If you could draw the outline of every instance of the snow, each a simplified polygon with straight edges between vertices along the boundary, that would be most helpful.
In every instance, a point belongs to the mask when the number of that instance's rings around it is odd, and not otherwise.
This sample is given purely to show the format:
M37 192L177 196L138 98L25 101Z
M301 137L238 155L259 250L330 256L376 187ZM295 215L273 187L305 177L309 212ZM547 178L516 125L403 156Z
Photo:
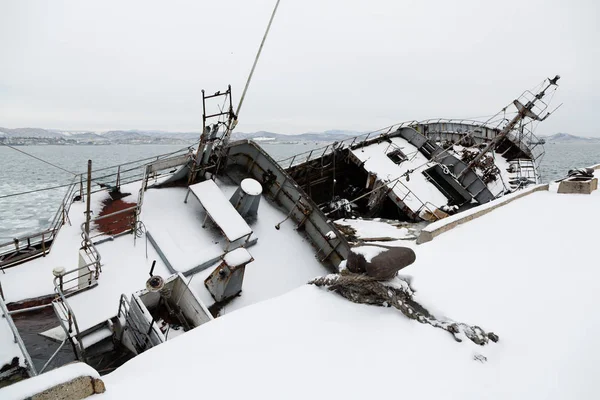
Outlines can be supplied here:
M202 395L232 398L307 398L312 397L353 399L368 398L388 398L393 392L412 399L450 398L471 399L534 399L597 399L600 350L600 316L596 311L599 286L596 227L600 225L600 191L587 195L560 195L550 191L540 191L514 201L415 248L418 260L402 272L412 276L417 300L437 316L478 325L499 335L501 341L481 347L467 341L458 343L446 332L407 319L394 309L354 304L333 293L310 286L304 286L285 295L221 317L192 331L176 340L151 349L103 378L108 386L104 398L185 397L197 392L197 376L208 382L221 382L222 374L233 365L247 372L235 375L235 386L202 385ZM169 385L150 385L150 378L164 374L164 364L169 364ZM228 344L224 346L210 346L215 342Z
M249 249L254 259L246 270L241 295L233 299L228 305L223 308L223 313L228 313L259 302L281 295L301 286L313 278L327 273L327 269L323 266L315 256L315 250L307 239L300 232L296 231L294 222L289 220L281 224L279 231L274 227L285 218L288 212L281 209L268 198L262 197L256 220L251 222L251 227L259 241ZM217 261L214 265L194 275L189 285L192 289L205 304L209 305L215 303L210 294L206 289L203 282L219 264ZM224 185L219 181L219 185L225 196L231 196L237 188L235 185Z
M544 184L532 186L509 194L484 204L480 205L445 218L434 222L425 227L422 231L428 232L432 232L457 221L463 220L467 221L467 218L475 214L484 212L498 206L498 204L506 204L530 193L539 190L546 185Z
M500 154L492 151L495 165L499 168L500 173L499 177L495 180L487 185L489 190L496 196L502 193L507 189L510 189L509 181L513 178L514 174L509 173L508 171L510 164L507 159Z
M148 244L148 258L146 258L144 238L138 239L135 247L132 236L127 235L96 246L102 257L102 272L98 280L98 286L68 298L69 303L76 317L80 332L84 331L115 316L118 310L120 294L124 294L129 298L130 294L145 287L153 261L156 260L154 275L165 277L172 275L166 267L152 246Z
M104 327L106 328L99 329L84 337L81 341L83 348L87 348L108 338L112 336L112 331L108 327Z
M224 256L224 260L228 266L233 267L248 263L253 260L252 255L244 248L238 248L228 253Z
M254 231L261 240L251 248L254 261L251 268L245 275L242 296L235 298L224 310L229 312L287 292L324 273L325 269L315 257L315 251L306 238L297 232L292 221L283 223L279 231L274 226L288 214L279 208L263 197L258 212L258 217L252 224ZM199 299L210 306L214 301L202 282L220 262L225 240L217 229L208 225L206 229L201 227L203 217L200 204L193 201L183 204L186 188L169 188L165 189L149 189L145 194L141 217L146 227L152 234L171 263L181 271L215 257L219 262L191 278L192 290ZM117 314L120 294L127 295L144 288L152 262L157 261L154 274L166 277L171 274L153 247L144 237L138 238L134 248L133 235L126 235L96 246L102 258L102 270L97 287L70 297L68 301L75 314L81 332L106 321ZM79 225L83 222L84 203L74 203L70 217L74 226L65 226L58 235L56 244L49 256L6 270L7 274L2 276L4 292L10 301L53 293L52 270L56 265L63 265L70 269L77 267L78 250L81 241ZM221 185L224 194L230 197L237 188L233 185ZM233 263L240 260L245 248L229 256ZM95 210L99 210L102 197L97 198ZM137 191L129 190L135 198Z
M334 222L339 226L346 226L352 228L355 232L355 237L365 240L388 239L386 238L395 239L407 239L414 238L413 234L405 227L397 227L384 221L378 220L348 219L341 219Z
M205 382L220 382L232 365L246 373L234 375L235 385L201 385L201 394L206 397L249 398L318 398L386 398L395 393L414 399L445 398L476 399L534 398L555 399L593 399L597 398L600 351L600 316L596 311L600 279L597 267L597 228L600 224L600 190L588 195L557 195L555 184L547 191L539 191L511 202L419 246L410 241L398 240L385 245L408 245L416 251L417 261L401 271L407 276L393 280L392 285L409 285L416 290L415 298L437 316L476 325L500 335L500 342L481 347L467 341L458 344L447 332L407 319L395 309L354 304L334 293L301 284L326 271L315 258L312 246L295 231L292 220L282 224L279 232L273 227L287 215L265 197L261 202L258 218L251 226L261 240L251 249L255 260L245 275L243 293L225 308L232 312L140 355L103 378L107 386L105 399L177 397L186 398L199 391L198 376ZM103 285L104 272L125 266L147 273L143 248L138 240L135 254L123 259L132 244L126 237L98 246L106 263L97 288L87 292L101 292L120 278L116 274ZM202 282L211 269L195 275L190 285L202 300L209 295ZM235 186L221 187L225 195L234 192ZM177 223L166 218L158 228ZM168 384L153 385L157 377L163 378ZM109 296L93 301L110 303Z
M247 178L242 180L240 186L244 192L250 195L257 196L255 195L260 195L262 192L262 187L259 182L251 178Z
M81 246L81 225L85 220L85 202L74 202L71 206L69 214L70 225L66 224L62 227L52 245L50 253L43 257L38 258L17 266L3 270L5 274L0 275L6 302L8 303L25 299L52 294L54 293L53 275L52 270L57 267L64 267L69 271L78 267L78 250ZM91 209L94 215L98 215L102 207L102 202L107 196L107 192L99 192L92 195Z
M205 214L199 202L188 200L187 204L182 203L188 189L184 188L164 188L162 189L150 189L145 193L141 219L161 250L175 270L179 272L186 272L208 261L218 259L225 253L226 241L221 232L209 222L204 229L202 225Z
M0 389L0 397L4 400L21 400L26 399L53 387L70 381L79 377L88 376L98 379L101 376L93 368L84 363L76 362L65 366L11 385Z
M24 359L18 344L14 340L13 333L9 325L8 320L4 315L0 308L0 369L6 364L10 364L14 357L18 357L20 366L24 366Z
M389 249L382 247L370 245L366 245L368 246L363 246L353 247L351 250L353 253L362 255L367 262L371 262L371 260L380 254L387 251Z
M337 238L337 235L332 231L328 231L325 235L325 236L328 240L332 240Z
M393 188L394 194L412 210L417 211L428 201L438 208L447 204L448 200L434 185L430 183L422 172L430 167L429 160L404 138L394 137L391 145L387 142L376 143L362 148L351 150L352 154L364 163L364 168L368 171L376 174L378 179L388 182L395 180L409 170L414 170L410 175L409 181L404 177L387 185ZM398 148L410 158L398 165L385 155Z
M205 181L189 186L189 188L202 205L205 210L210 216L210 217L221 229L230 242L237 240L252 233L252 231L246 222L235 209L221 191L214 181L210 180Z
M43 332L40 332L40 335L44 336L50 339L54 340L58 342L62 342L66 337L66 333L63 328L60 325L53 328L47 330Z

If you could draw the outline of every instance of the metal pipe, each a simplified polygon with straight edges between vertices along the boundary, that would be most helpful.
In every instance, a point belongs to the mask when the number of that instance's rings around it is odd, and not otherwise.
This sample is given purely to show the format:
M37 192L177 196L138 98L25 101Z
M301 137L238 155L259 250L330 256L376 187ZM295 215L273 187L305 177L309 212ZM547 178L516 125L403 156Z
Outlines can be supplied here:
M50 358L45 364L39 372L40 374L44 372L44 371L47 367L53 360L60 350L61 350L64 345L68 340L69 339L65 339L60 345Z
M4 301L1 297L0 299L0 309L2 310L3 316L7 321L8 325L11 330L13 334L14 340L18 345L24 357L27 367L33 376L39 375L38 374L28 352L22 339L11 317Z
M19 314L23 313L37 310L49 307L53 304L49 303L48 304L44 304L42 305L25 308L9 311L9 314L12 315Z
M87 183L87 193L86 216L85 229L86 235L90 236L89 235L90 229L90 222L91 194L91 184L92 164L92 160L88 160Z

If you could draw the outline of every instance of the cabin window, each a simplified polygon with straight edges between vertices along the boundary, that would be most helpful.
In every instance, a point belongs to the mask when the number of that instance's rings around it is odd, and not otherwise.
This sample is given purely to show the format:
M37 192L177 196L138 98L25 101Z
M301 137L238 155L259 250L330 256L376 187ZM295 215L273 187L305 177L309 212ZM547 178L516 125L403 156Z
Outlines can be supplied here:
M407 160L407 156L399 149L396 149L392 151L388 153L387 152L387 157L392 160L395 164L399 164L406 160Z

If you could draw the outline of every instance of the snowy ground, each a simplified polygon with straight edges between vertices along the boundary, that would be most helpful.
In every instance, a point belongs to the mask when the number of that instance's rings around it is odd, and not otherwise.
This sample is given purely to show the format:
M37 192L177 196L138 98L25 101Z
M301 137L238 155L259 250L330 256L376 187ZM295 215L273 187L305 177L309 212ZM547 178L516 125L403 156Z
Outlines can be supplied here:
M600 224L600 190L590 195L557 195L555 184L550 191L533 193L456 228L421 246L406 240L384 243L413 246L417 255L417 262L401 271L411 277L417 300L437 316L480 326L499 335L501 341L481 347L467 341L458 344L449 333L408 319L395 309L353 304L337 295L312 286L303 286L282 296L230 313L144 353L103 378L108 390L98 398L185 398L193 396L228 398L335 398L352 399L402 397L414 399L452 398L457 399L596 399L599 388L595 378L600 372L600 315L596 312L599 284L596 229ZM296 269L306 251L296 243L286 248L286 236L276 237L263 246L249 249L264 265L255 261L247 266L244 291L239 300L249 297L249 289L276 291L290 277L289 289L310 274L296 275ZM257 224L252 226L260 240L273 226L263 198ZM221 384L224 371L232 370L233 385ZM293 233L291 222L281 226ZM201 287L201 277L191 285ZM164 383L154 385L157 376Z
M468 341L456 343L448 333L407 319L394 309L354 304L334 294L307 285L283 296L222 317L166 344L157 347L132 360L104 379L107 385L106 398L185 396L198 392L197 376L208 382L220 382L223 372L234 366L244 373L234 374L236 385L202 385L201 394L226 398L385 398L399 396L415 399L447 398L466 399L538 399L595 399L599 390L596 378L600 370L600 316L595 312L599 289L596 228L600 223L600 191L588 195L558 195L554 185L549 192L536 192L448 232L423 245L415 246L418 261L401 272L412 275L418 300L438 316L478 325L499 335L500 343L480 347ZM160 374L169 385L151 385L149 379ZM209 345L216 342L224 346Z

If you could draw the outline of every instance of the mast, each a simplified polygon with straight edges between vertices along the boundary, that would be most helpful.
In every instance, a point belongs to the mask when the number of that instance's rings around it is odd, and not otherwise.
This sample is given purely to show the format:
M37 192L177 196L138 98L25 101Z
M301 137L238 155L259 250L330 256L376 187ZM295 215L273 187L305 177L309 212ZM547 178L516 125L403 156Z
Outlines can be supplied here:
M231 86L229 85L227 91L223 92L218 91L214 95L206 96L204 90L202 90L203 122L202 131L191 173L190 172L188 183L195 181L198 172L208 160L211 154L213 143L217 140L221 141L219 146L222 148L227 145L230 136L238 121L238 116L254 72L279 5L280 0L277 0L269 21L247 80L235 114L233 110L231 94ZM218 113L206 115L206 100L222 96L229 97L229 107L227 111L222 110ZM218 124L211 129L207 124L207 120L211 118L223 116L227 115L227 121L225 124L225 132L221 138L217 137Z
M468 165L459 175L457 178L461 177L468 171L492 148L510 132L511 132L516 125L525 118L529 118L533 120L542 121L546 119L551 113L549 111L545 116L541 117L533 112L532 110L536 103L544 97L548 89L553 86L557 86L557 82L561 77L557 75L552 79L548 79L548 84L525 105L523 105L517 98L513 103L516 107L518 111L517 115L501 130L499 134L494 137L490 142Z
M280 0L277 0L269 21L264 35L261 42L256 56L252 67L247 80L235 113L231 119L231 123L227 126L227 130L224 136L223 141L225 145L228 141L231 133L237 124L238 119L240 111L256 67L262 51L264 45L269 32L277 10L280 2Z

